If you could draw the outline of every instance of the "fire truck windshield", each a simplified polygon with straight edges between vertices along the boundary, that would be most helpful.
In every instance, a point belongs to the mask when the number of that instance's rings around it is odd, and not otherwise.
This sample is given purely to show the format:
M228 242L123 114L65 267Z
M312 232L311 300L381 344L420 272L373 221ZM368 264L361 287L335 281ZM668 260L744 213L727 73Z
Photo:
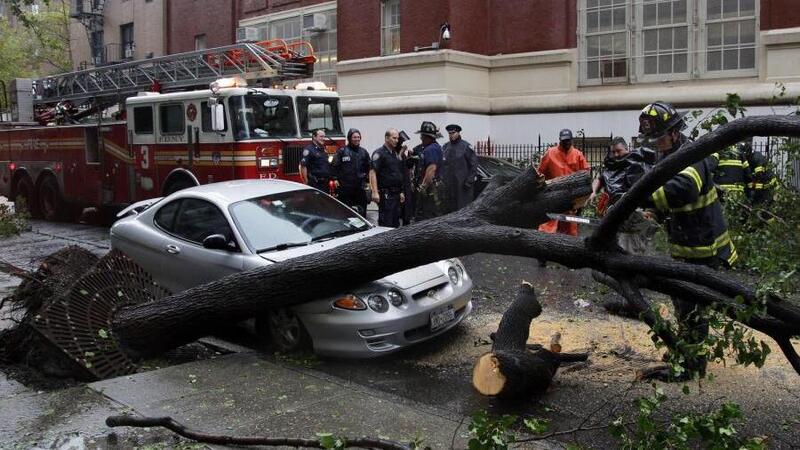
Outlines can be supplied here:
M242 96L232 96L229 100L229 108L231 112L231 118L235 140L251 139L296 137L296 125L292 99L288 96L272 96L253 94Z
M316 129L324 129L328 136L334 135L343 136L339 106L339 99L335 97L319 97L297 96L297 104L301 135L306 136L312 131Z

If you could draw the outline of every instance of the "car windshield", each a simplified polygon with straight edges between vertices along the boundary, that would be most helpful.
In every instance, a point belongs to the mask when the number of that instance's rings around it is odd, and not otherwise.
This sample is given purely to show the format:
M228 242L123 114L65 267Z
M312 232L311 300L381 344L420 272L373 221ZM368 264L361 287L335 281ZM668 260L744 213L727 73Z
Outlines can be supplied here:
M296 136L295 118L292 99L287 96L281 96L252 94L241 96L234 96L229 99L229 107L232 119L234 136L237 140L266 138L273 137L292 137Z
M299 190L253 198L231 204L229 210L240 232L250 248L257 252L281 249L350 234L366 230L371 227L367 221L352 210L317 190Z
M522 169L512 164L499 159L482 157L479 160L479 165L491 176L498 176L515 177L522 173Z
M298 96L297 101L298 115L300 123L301 135L307 135L312 131L318 129L324 129L327 135L343 135L339 107L339 99L336 97L318 97Z

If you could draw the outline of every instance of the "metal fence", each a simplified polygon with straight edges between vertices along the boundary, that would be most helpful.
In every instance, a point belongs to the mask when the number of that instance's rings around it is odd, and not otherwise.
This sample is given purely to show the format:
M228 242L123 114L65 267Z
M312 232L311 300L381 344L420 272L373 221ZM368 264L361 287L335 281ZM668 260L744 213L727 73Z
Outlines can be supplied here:
M789 151L790 146L800 147L800 140L768 138L769 139L753 142L753 151L762 153L772 164L774 173L784 182L800 190L800 161L796 156L799 151ZM521 166L532 164L538 166L542 156L547 149L558 144L555 143L517 144L497 144L490 141L478 141L475 148L478 154L503 159ZM582 151L590 166L593 174L602 167L602 163L608 152L611 138L579 138L572 141L574 145Z

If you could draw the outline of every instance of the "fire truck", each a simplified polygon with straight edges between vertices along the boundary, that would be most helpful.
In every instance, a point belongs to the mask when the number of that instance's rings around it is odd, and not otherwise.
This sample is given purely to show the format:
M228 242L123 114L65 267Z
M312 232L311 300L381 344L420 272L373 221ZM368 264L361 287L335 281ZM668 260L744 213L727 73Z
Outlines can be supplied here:
M125 63L62 74L36 80L16 80L11 90L11 112L0 116L0 140L0 194L12 199L24 198L32 215L51 220L68 220L87 207L109 212L143 199L162 196L190 186L233 179L276 178L299 181L299 161L314 129L323 128L329 138L325 150L330 154L344 143L339 97L319 82L298 83L293 89L285 86L286 81L311 78L315 59L311 46L304 42L288 44L282 40L240 44Z

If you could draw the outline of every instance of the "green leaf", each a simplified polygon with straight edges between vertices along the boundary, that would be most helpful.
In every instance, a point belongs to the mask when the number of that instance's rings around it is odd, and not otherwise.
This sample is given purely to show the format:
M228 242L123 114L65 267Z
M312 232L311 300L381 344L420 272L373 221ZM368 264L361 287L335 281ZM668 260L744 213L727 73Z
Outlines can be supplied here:
M98 334L101 338L106 339L108 338L108 334L106 330L104 329L99 329L98 332Z

